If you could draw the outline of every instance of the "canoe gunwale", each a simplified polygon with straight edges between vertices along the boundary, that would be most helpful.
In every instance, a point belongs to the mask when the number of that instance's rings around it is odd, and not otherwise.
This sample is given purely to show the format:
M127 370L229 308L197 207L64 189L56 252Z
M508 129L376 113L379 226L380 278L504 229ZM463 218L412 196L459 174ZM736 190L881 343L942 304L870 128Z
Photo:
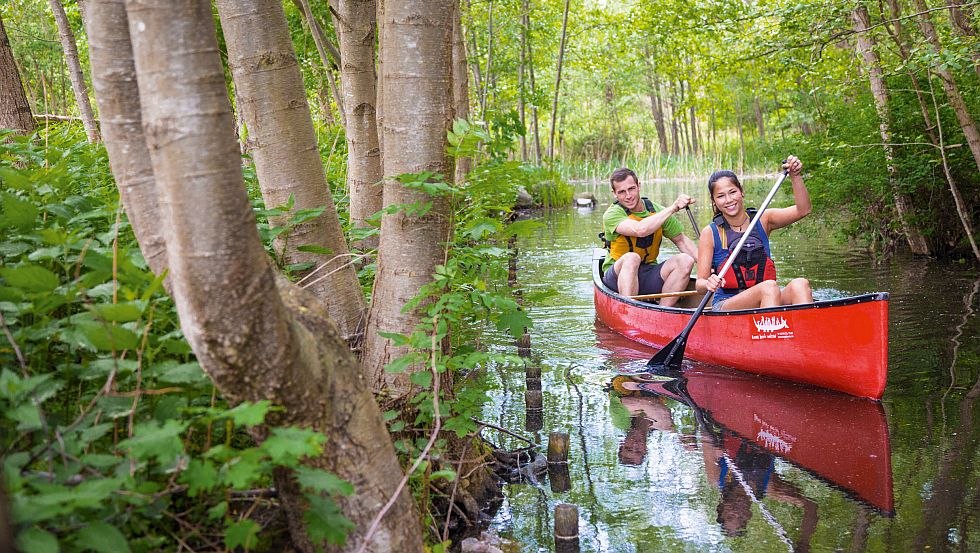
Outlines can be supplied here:
M855 296L851 296L829 300L816 301L809 304L799 304L762 308L722 311L714 311L707 309L701 314L706 317L735 316L775 313L798 310L818 309L832 307L837 307L868 302L889 300L889 292L873 292ZM627 304L632 307L668 313L693 314L694 308L665 307L658 304L632 299L614 292L603 283L601 269L604 256L595 256L592 269L594 286L604 294L619 302Z

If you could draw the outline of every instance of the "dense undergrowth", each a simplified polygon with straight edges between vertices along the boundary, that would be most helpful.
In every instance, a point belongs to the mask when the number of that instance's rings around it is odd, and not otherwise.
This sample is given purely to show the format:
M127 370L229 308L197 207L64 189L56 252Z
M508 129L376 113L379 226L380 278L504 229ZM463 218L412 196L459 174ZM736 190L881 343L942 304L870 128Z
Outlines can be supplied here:
M326 438L306 429L271 426L268 439L256 444L249 433L276 407L265 402L228 406L199 366L181 332L174 305L144 261L121 207L103 147L87 145L78 129L53 125L31 137L4 135L0 140L0 261L0 413L0 460L19 548L26 553L57 551L139 551L244 549L276 550L289 539L271 485L272 470L293 469L311 504L305 520L313 541L342 543L349 525L330 498L357 492L334 475L301 466L302 458L320 453ZM506 287L507 240L535 223L507 223L519 185L525 187L542 205L570 202L571 188L553 172L512 162L493 150L495 142L478 128L460 122L451 136L457 156L490 151L465 185L454 187L429 174L417 181L434 192L452 195L457 233L446 264L438 268L432 284L421 291L415 306L425 311L425 321L413 335L391 337L414 348L388 368L397 372L423 359L434 368L412 376L422 391L413 400L419 432L407 433L397 413L386 413L406 464L420 453L435 416L431 377L446 370L469 375L489 365L515 362L507 356L488 353L479 340L487 322L516 337L531 323ZM486 392L471 380L438 415L444 430L472 436ZM346 223L342 137L323 131L327 172L342 219ZM264 206L257 195L253 171L245 168L261 234L273 258L272 237L289 230L270 226L267 215L289 213L294 224L311 214L290 212L291 206ZM455 478L453 471L435 471L427 460L413 474L412 486L424 499L430 481ZM373 277L373 265L367 263L360 275L367 289ZM425 522L434 529L438 524L429 513ZM437 459L443 441L428 456ZM431 541L440 542L437 528Z

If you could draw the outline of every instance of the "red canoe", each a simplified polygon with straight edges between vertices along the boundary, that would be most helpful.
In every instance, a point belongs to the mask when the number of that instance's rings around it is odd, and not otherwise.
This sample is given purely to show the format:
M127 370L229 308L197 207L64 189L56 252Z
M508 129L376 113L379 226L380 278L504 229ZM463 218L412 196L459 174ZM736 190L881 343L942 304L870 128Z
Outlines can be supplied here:
M713 423L753 443L758 447L790 462L887 515L894 514L894 503L889 434L885 415L879 403L815 388L798 386L703 366L685 372L682 378L671 383L638 381L632 388L680 400L700 412L699 421L714 427Z
M714 312L706 310L690 332L686 343L685 356L698 361L716 364L754 373L817 386L877 400L881 398L886 383L888 327L888 293L872 293L863 295L799 305L760 309ZM593 262L594 300L598 319L612 330L639 343L660 348L679 335L692 315L701 296L686 296L682 307L665 307L624 297L613 292L602 283L600 270L605 250L597 249Z

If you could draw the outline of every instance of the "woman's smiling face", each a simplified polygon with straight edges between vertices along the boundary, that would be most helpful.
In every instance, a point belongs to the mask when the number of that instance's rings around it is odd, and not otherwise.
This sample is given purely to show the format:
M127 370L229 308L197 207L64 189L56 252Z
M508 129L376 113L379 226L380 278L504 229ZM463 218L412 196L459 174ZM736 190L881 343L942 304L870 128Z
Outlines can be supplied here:
M731 178L723 177L715 181L712 192L712 198L715 205L721 213L731 216L736 215L742 210L743 206L744 195L742 190Z

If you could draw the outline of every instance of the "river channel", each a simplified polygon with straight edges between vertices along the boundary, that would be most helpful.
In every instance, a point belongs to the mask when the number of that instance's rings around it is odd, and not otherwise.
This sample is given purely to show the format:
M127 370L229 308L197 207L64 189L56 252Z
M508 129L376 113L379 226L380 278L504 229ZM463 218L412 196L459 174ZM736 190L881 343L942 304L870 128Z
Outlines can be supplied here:
M734 372L685 360L688 377L684 387L653 383L640 389L615 379L618 372L643 366L655 350L620 337L596 322L590 264L603 212L611 200L607 184L592 185L599 203L594 209L570 207L534 215L542 226L519 242L517 285L528 299L525 306L533 322L530 353L525 362L541 369L542 412L527 411L525 369L487 370L491 398L484 408L484 420L546 446L551 432L569 434L568 484L540 472L522 483L505 485L503 503L491 522L491 530L516 544L520 552L555 551L554 512L559 503L577 506L580 551L636 552L671 551L980 551L980 350L980 276L973 266L897 256L877 263L862 249L845 243L817 221L805 220L770 237L781 284L796 276L808 276L818 300L878 291L889 292L889 378L881 403ZM709 221L710 204L700 181L644 184L642 193L666 205L682 190L699 198L695 215L700 227ZM519 438L487 427L483 434L504 450L528 446ZM747 182L748 205L757 205L774 181ZM772 205L786 205L792 198L783 189ZM500 350L514 349L513 343L500 339ZM690 220L680 219L693 239Z

